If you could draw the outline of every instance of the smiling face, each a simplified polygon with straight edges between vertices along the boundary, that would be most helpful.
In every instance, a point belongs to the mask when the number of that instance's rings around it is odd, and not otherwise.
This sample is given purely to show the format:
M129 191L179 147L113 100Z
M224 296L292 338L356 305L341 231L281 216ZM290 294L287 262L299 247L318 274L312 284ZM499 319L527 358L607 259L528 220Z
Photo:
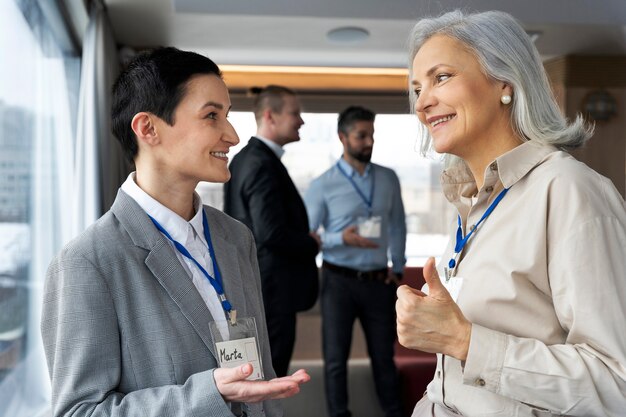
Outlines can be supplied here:
M272 117L274 125L276 142L282 146L283 145L300 140L299 129L305 123L301 117L301 112L299 100L296 96L288 94L282 94L283 105L280 113L272 113Z
M217 75L195 75L187 82L184 95L174 113L173 126L158 118L155 123L161 145L156 156L160 171L165 175L173 175L182 181L196 183L200 181L223 183L230 179L230 173L227 166L228 160L227 154L230 148L240 141L227 117L231 104L227 88L224 83Z
M500 101L501 96L505 94L511 95L512 91L506 84L492 80L485 75L476 57L459 41L444 35L435 35L424 43L413 60L412 85L418 97L414 108L419 119L430 131L436 152L453 154L468 161L484 153L502 138L510 136L510 124L508 120L508 110Z

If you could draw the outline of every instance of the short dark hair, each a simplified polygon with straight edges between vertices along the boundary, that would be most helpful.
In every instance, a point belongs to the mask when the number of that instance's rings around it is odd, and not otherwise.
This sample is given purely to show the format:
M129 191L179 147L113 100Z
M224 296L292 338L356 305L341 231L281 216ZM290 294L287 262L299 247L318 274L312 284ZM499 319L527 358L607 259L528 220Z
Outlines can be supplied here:
M214 74L221 78L222 74L219 68L213 61L206 57L193 52L184 51L171 47L162 47L138 54L128 65L119 76L114 84L112 92L112 108L111 112L113 133L120 142L125 153L129 160L133 163L138 151L138 146L136 137L131 127L132 118L138 113L143 111L152 113L170 125L175 123L174 116L175 110L185 93L187 83L194 75L203 74Z
M286 87L277 85L269 85L264 88L255 88L251 89L251 92L256 95L254 102L254 112L257 123L261 120L264 111L268 108L275 113L281 113L284 105L283 97L287 95L292 96L296 96L296 93L292 90Z
M350 129L355 122L360 121L369 121L373 122L375 119L375 113L363 107L357 106L350 106L340 113L338 120L338 133L348 134Z

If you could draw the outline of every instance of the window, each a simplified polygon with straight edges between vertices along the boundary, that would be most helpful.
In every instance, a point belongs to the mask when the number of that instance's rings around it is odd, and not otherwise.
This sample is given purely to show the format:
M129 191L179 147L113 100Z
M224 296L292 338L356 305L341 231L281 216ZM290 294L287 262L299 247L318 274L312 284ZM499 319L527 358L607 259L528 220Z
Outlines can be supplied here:
M423 158L417 150L416 137L418 120L414 115L377 114L375 124L375 140L372 162L394 169L400 180L408 230L406 254L409 266L422 266L429 256L441 256L448 239L447 233L450 222L454 217L454 207L447 202L441 191L439 179L443 166L440 162ZM305 124L300 130L301 141L285 146L286 152L282 159L299 191L303 196L311 180L320 175L339 159L343 149L337 135L337 113L302 113ZM230 151L231 159L247 142L256 131L256 124L252 112L231 112L229 118L239 135L241 142ZM223 208L223 198L222 185L203 183L199 186L198 191L206 203L217 208Z
M49 407L49 380L39 328L42 294L46 269L52 257L68 238L67 215L61 205L72 189L69 170L73 162L73 142L80 60L63 51L57 40L61 28L50 26L38 2L24 0L0 1L0 118L0 416L30 417L47 414Z

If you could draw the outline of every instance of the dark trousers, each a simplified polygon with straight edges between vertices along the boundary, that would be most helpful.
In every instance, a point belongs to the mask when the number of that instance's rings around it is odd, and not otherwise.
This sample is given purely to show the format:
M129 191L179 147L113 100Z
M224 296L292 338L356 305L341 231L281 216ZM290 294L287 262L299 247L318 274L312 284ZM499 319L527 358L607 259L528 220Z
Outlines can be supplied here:
M296 328L296 313L276 314L266 310L266 320L269 337L269 341L273 367L278 377L287 376L289 365L293 352L295 342Z
M347 366L350 351L353 325L356 318L360 320L365 336L373 373L376 390L381 406L387 417L398 417L403 415L398 374L393 359L396 334L395 312L396 286L379 281L370 281L360 280L323 268L321 297L322 329L326 395L329 417L348 417L352 415L348 409Z

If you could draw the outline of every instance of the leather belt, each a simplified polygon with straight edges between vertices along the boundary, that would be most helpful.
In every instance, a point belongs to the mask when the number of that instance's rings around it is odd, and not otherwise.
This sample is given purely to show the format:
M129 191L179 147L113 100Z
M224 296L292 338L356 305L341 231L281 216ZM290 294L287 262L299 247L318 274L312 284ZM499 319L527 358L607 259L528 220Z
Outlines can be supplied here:
M388 274L388 269L384 268L376 270L368 271L361 271L354 269L346 267L336 265L323 261L322 267L328 270L339 274L348 277L366 281L386 281Z

